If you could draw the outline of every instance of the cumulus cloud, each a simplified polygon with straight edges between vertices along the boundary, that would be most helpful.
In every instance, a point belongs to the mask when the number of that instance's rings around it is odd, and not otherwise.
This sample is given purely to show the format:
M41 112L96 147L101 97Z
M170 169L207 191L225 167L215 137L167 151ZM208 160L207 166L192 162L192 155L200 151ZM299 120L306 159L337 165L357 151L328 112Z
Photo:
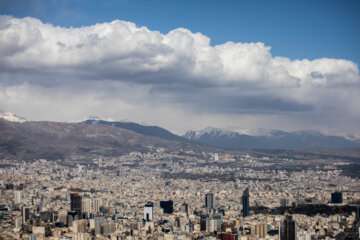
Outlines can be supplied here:
M324 58L312 60L294 60L284 57L272 56L270 47L263 43L242 43L228 42L218 45L212 45L209 37L183 28L175 29L165 34L137 26L133 23L118 20L108 23L101 23L90 26L75 28L66 28L44 23L34 18L16 18L8 16L0 16L0 87L3 93L0 107L15 107L14 98L6 97L5 91L25 91L18 86L27 86L27 94L39 94L39 88L46 92L67 91L77 97L79 105L71 108L74 112L79 111L74 116L82 115L84 108L80 106L91 98L110 105L119 103L119 106L136 111L152 106L170 111L175 111L171 106L176 106L189 112L208 114L242 114L278 114L303 112L299 119L322 113L321 117L332 116L332 111L349 115L350 122L358 120L360 110L348 103L360 99L359 94L360 76L358 66L349 60ZM46 107L42 105L41 109L49 108L53 101L49 97ZM99 97L98 90L106 97ZM87 108L91 112L97 109Z
M110 23L104 23L82 28L63 28L44 23L34 18L19 19L3 16L0 20L0 51L3 56L1 63L4 69L21 70L25 69L36 71L43 68L48 72L68 71L89 78L107 77L113 80L151 83L164 81L168 82L177 81L197 81L204 84L219 85L250 83L256 86L276 86L297 87L308 84L319 85L318 77L314 73L322 76L321 85L359 83L359 71L356 65L349 61L338 59L325 59L292 61L286 58L272 57L269 47L261 43L237 43L229 42L215 46L210 45L210 38L200 33L193 33L186 29L181 28L173 30L166 34L155 31L151 31L145 27L138 27L134 23L116 20ZM171 74L182 74L177 77Z

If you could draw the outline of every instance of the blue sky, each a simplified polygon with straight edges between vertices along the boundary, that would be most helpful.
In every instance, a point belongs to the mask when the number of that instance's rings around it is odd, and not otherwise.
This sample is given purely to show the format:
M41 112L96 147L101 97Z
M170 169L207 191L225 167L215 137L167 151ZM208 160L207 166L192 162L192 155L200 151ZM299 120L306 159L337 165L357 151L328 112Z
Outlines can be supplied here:
M186 0L179 1L137 0L82 1L78 0L30 0L26 1L18 0L1 0L0 5L0 13L19 17L32 16L53 24L64 26L77 26L90 25L100 22L107 22L116 19L127 20L142 26L146 26L153 30L158 30L164 33L175 28L184 27L194 32L201 32L210 37L213 45L228 41L241 42L263 42L272 48L272 54L276 56L284 56L294 59L300 59L307 58L311 59L324 57L349 59L358 64L360 63L360 0L330 0L286 1L248 0L244 1Z

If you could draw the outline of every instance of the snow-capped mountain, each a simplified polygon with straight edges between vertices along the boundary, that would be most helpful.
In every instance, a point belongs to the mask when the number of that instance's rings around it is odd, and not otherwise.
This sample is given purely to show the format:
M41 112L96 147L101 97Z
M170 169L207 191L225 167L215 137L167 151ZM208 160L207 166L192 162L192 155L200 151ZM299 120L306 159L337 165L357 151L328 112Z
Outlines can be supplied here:
M9 112L4 112L0 111L0 119L3 119L7 121L13 122L17 122L21 123L26 121L26 119L22 117L20 117L13 113Z
M189 131L182 136L190 140L209 145L222 148L235 150L244 149L252 149L256 148L261 149L309 149L322 148L326 149L337 148L345 148L360 147L360 141L357 139L350 139L346 137L326 135L316 131L303 131L289 132L278 130L266 130L268 129L229 131L216 128L207 128L197 131Z
M94 116L92 115L90 116L85 120L98 121L102 120L102 118L98 116Z
M102 120L88 120L80 122L63 122L41 121L27 121L20 124L16 122L0 120L0 158L4 158L39 159L63 159L72 156L119 156L134 151L146 152L151 147L171 149L179 149L187 151L205 147L178 136L165 129L155 126L144 126L136 123L126 122L109 122Z
M184 135L185 138L193 140L199 139L206 135L211 136L216 136L231 137L233 138L238 136L238 135L259 136L271 136L285 134L286 132L278 130L268 129L258 128L260 129L244 129L232 130L234 131L224 129L211 127L208 127L201 130L196 131L194 130L187 131Z
M184 137L190 140L195 140L199 139L203 136L208 135L221 137L220 136L232 137L236 135L238 133L230 131L218 128L211 127L207 127L207 128L197 131L189 131L184 134Z
M347 138L346 139L354 141L360 141L360 134L349 134L343 137Z
M83 121L94 121L92 122L104 121L113 122L114 120L110 118L107 118L94 115L92 115L90 116Z

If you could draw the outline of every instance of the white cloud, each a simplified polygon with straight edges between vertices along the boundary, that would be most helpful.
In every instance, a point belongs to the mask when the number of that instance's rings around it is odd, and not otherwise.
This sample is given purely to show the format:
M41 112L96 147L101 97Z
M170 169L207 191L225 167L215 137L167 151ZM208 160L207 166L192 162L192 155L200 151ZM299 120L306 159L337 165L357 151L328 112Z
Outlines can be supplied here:
M349 61L338 59L330 59L302 60L292 61L286 58L272 57L269 47L261 43L238 43L228 42L221 45L211 46L209 38L200 33L194 33L182 28L173 30L166 34L150 30L145 27L138 27L131 22L117 21L78 28L63 28L44 23L34 18L19 19L10 17L0 17L0 51L3 55L1 64L4 68L40 70L44 68L49 72L61 70L79 72L86 71L87 75L99 76L99 71L109 72L114 80L122 80L133 74L142 76L148 74L155 78L174 72L185 74L180 81L196 80L223 85L230 83L237 84L244 82L250 82L257 85L274 86L301 86L305 84L325 85L360 82L359 71L356 65Z
M0 16L0 96L1 100L0 108L17 108L31 116L31 107L41 109L44 113L43 118L52 118L50 112L43 111L55 104L73 112L71 119L92 111L98 111L107 104L118 104L120 109L109 112L110 117L117 116L124 109L130 112L143 110L151 105L171 114L178 111L192 112L206 114L214 119L218 119L219 113L224 120L232 114L253 114L270 113L290 120L293 115L283 113L300 112L296 117L304 122L314 113L319 119L326 116L332 120L337 115L349 116L348 122L359 121L360 109L352 102L360 100L359 94L360 76L358 66L349 60L324 58L312 60L293 60L283 57L272 56L270 47L261 42L253 43L238 43L230 42L213 46L208 37L200 33L195 33L183 28L175 29L165 34L142 27L138 27L134 23L116 20L112 22L77 28L65 28L46 24L37 19L31 18L20 19L7 16ZM69 101L61 101L62 97L74 98L73 106L69 108ZM59 100L45 94L64 91L58 94ZM96 105L98 100L99 108L83 107L88 103ZM36 107L31 99L40 99ZM105 98L99 97L99 88ZM141 120L146 120L146 116L141 116ZM174 105L179 108L174 111ZM28 96L24 98L25 91ZM298 126L302 124L297 121Z

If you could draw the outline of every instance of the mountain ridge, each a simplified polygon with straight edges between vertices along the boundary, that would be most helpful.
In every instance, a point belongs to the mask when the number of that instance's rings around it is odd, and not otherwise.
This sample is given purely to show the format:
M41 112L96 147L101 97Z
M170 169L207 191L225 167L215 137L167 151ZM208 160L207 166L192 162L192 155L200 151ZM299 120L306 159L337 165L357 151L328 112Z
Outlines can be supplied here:
M33 121L28 121L20 123L8 121L0 118L0 157L7 158L17 158L27 160L38 159L42 158L47 159L62 159L77 155L90 156L96 155L113 156L117 156L134 151L146 151L150 147L163 147L171 149L176 149L190 147L186 143L162 139L158 137L148 136L126 129L117 127L99 124L90 124L82 122L78 123L49 122L41 121L37 122Z
M121 121L108 121L100 119L89 119L84 121L84 123L91 124L98 124L116 127L125 129L129 130L145 135L162 138L163 139L174 141L186 141L188 140L178 135L174 134L168 130L161 127L156 126L152 125L144 125L137 123L133 122Z
M209 127L199 131L189 131L180 136L158 126L148 126L133 122L105 120L94 118L79 122L28 121L13 114L8 113L0 115L0 157L13 157L25 159L47 158L52 159L60 159L76 155L90 156L95 155L107 155L116 156L133 151L147 151L151 147L163 147L176 150L183 149L205 149L213 151L232 150L239 151L257 149L310 150L329 149L360 149L360 140L355 137L351 138L327 135L314 131L304 131L288 132L280 130L267 130L261 129L257 131L232 131Z
M297 150L314 149L318 148L320 149L347 148L360 147L360 139L350 139L345 137L339 136L325 135L318 131L306 130L290 132L279 130L270 130L262 135L256 134L252 135L234 131L225 130L218 128L213 128L209 127L198 131L188 131L182 136L193 141L209 145L214 147L218 147L230 150L257 149L299 149Z

